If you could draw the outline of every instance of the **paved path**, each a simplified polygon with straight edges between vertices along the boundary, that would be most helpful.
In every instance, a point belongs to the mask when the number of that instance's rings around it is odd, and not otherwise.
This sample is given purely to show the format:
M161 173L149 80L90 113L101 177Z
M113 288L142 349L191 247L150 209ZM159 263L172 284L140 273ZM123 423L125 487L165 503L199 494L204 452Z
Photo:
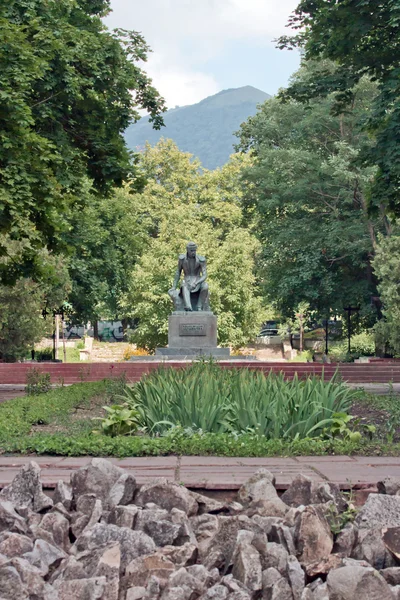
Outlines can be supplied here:
M172 481L182 483L191 488L214 490L237 490L258 468L265 467L276 475L277 489L286 489L296 475L301 473L317 481L329 481L337 483L343 489L370 489L375 487L377 481L390 475L400 477L400 457L361 457L339 456L276 458L178 457L147 457L118 459L110 458L111 462L135 474L138 483L142 484L157 477L165 477ZM13 479L20 467L31 460L35 460L42 469L42 482L46 488L54 488L58 480L69 481L71 472L89 462L92 457L12 456L0 456L0 487L6 485Z

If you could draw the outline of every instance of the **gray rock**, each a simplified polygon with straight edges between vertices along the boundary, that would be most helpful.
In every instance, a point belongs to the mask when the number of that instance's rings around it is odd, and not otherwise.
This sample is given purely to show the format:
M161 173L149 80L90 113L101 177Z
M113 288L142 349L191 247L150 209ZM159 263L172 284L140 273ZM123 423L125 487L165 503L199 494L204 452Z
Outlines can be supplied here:
M386 568L381 570L380 573L384 578L387 582L389 584L393 586L397 586L400 585L400 567L395 566L397 567L392 567Z
M91 551L97 548L103 548L109 545L113 542L119 542L121 550L121 574L125 568L133 559L146 554L152 554L155 550L155 546L154 542L148 535L143 532L135 531L122 527L118 527L114 525L96 524L91 528L84 531L77 539L71 550L71 554L75 554L86 551Z
M270 472L265 469L260 469L243 484L238 493L238 499L243 505L247 506L252 505L257 505L257 512L265 516L282 516L287 512L288 507L279 497L274 486L275 478Z
M40 529L45 531L50 534L54 544L67 552L70 548L69 531L69 522L60 512L56 511L55 512L51 512L44 515L40 523Z
M400 585L395 585L397 586L390 586L390 587L393 597L394 600L400 600Z
M16 512L12 503L8 501L0 501L0 532L7 531L19 533L25 533L27 530L27 526L25 520Z
M289 554L295 555L296 550L292 534L290 528L282 524L272 525L268 538L271 542L275 542L282 545Z
M289 555L284 547L274 542L269 542L266 544L260 544L257 539L254 544L258 551L260 552L261 558L262 569L266 570L272 567L276 569L281 575L285 575L287 572Z
M400 497L380 494L370 494L366 502L358 514L354 522L355 526L359 528L366 528L370 529L375 528L392 527L396 527L400 526Z
M395 559L390 551L386 547L382 538L382 531L379 527L372 529L360 529L357 531L356 540L351 554L351 558L361 561L366 561L372 566L378 570L394 566L397 564Z
M333 546L333 540L329 525L327 521L323 515L319 514L314 506L311 505L306 507L304 511L296 517L295 529L295 533L294 537L300 562L305 563L316 562L327 557L331 553Z
M201 595L205 590L204 585L201 579L197 578L192 574L187 571L184 567L182 567L170 575L168 583L168 587L180 587L184 589L187 593L189 598L193 597L197 597Z
M35 599L40 597L40 599L49 594L49 588L43 579L41 571L32 565L26 560L20 557L16 557L11 560L9 564L16 569L24 586L25 586L28 591L30 597Z
M216 585L211 588L204 594L199 598L202 600L226 600L226 598L228 598L229 593L226 587L221 585Z
M174 542L175 545L182 545L188 543L197 544L196 536L194 534L191 523L188 517L185 512L176 508L173 508L170 513L170 519L172 523L179 526L178 534Z
M244 590L240 590L229 594L228 599L229 600L251 600L250 595L246 592Z
M12 482L0 492L0 501L10 501L16 509L27 507L37 512L44 510L53 506L53 500L43 493L42 486L40 479L40 466L36 463L32 461L28 464L23 466L19 471Z
M7 564L0 567L0 582L1 600L27 600L29 599L27 587L23 583L17 570L11 564Z
M305 574L300 564L295 556L290 555L288 558L287 569L287 573L288 581L292 590L293 600L301 600L302 593L305 587Z
M333 552L345 556L349 557L351 554L356 541L357 534L357 530L353 524L349 523L340 531L335 540L333 548Z
M137 515L140 509L135 505L129 505L125 506L118 506L113 508L110 513L108 520L109 524L114 524L120 527L125 527L133 529L135 525Z
M260 555L258 551L249 543L244 542L237 545L233 559L233 569L232 573L234 578L242 582L250 591L255 592L261 590L262 584L262 571Z
M198 553L198 549L196 545L187 543L180 546L166 546L158 548L158 553L166 557L174 563L178 567L191 565L195 564L197 559Z
M145 598L146 598L146 588L141 586L139 586L128 589L126 595L126 600L141 600Z
M164 509L171 511L174 507L182 510L188 515L195 515L198 509L198 505L192 494L185 488L164 478L160 478L151 483L142 486L135 499L135 504L142 507L151 502Z
M24 535L8 532L4 532L0 534L0 554L6 556L10 558L22 555L33 550L33 543L31 539Z
M396 495L400 488L400 478L394 477L389 476L380 481L377 482L378 493L382 494L391 495Z
M70 600L74 599L85 600L100 600L103 596L106 585L106 581L105 577L96 577L98 578L70 580L66 581L63 580L55 582L54 587L58 593L59 600Z
M292 507L298 507L302 505L306 506L312 504L319 504L331 501L336 505L339 511L345 510L347 504L342 495L339 488L336 484L329 482L316 482L301 474L296 476L291 484L281 497L282 501Z
M351 566L347 566L330 571L327 578L327 585L330 600L355 600L359 599L378 600L393 600L393 596L389 586L382 576L378 572L372 568L368 568Z
M154 576L158 579L166 583L172 573L174 573L176 568L174 563L164 556L158 553L154 553L154 554L138 557L133 560L127 565L125 575L122 581L122 589L128 589L132 587L146 587L152 577Z
M208 551L208 547L211 539L217 534L219 527L219 520L216 515L204 514L190 519L190 523L198 544L200 554L204 554Z
M59 503L63 505L67 511L71 510L72 503L72 489L70 485L66 483L62 480L57 482L54 493L53 500L55 505Z
M293 595L290 586L284 577L275 569L271 567L263 571L262 576L262 596L263 600L293 600Z
M30 564L38 568L44 577L54 570L60 565L61 561L67 557L67 555L63 550L52 545L41 539L36 539L32 552L24 553L23 558L27 560Z
M105 549L99 560L95 573L95 577L105 577L106 582L104 591L101 597L102 600L118 600L120 588L120 579L119 575L120 571L121 555L119 542Z
M136 488L136 483L134 477L126 473L120 468L114 465L110 462L101 458L94 458L89 464L71 474L71 482L73 498L76 503L80 496L87 494L94 494L96 498L101 500L105 509L116 507L116 502L127 504L132 502L134 492Z
M196 501L198 505L198 509L197 514L211 513L215 514L222 513L229 513L230 511L229 504L225 503L201 494L195 492L191 492L191 494Z
M305 588L301 597L301 600L329 600L330 598L326 582L324 582L320 579L317 579L307 586Z
M204 567L204 565L197 564L193 564L186 568L187 572L197 579L201 582L204 588L207 588L212 586L219 582L220 578L219 572L216 568L210 571ZM233 578L232 575L229 577Z
M172 545L178 536L181 528L180 524L175 524L171 522L170 515L168 511L161 509L150 509L146 510L142 510L137 513L134 530L143 531L152 538L157 546Z

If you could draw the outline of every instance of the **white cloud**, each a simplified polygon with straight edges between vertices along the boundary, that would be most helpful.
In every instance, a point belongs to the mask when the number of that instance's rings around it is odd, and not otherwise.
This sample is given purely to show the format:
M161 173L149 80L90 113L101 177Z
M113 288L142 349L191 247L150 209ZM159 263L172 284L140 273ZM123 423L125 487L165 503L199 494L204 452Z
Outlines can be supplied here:
M298 4L298 0L149 0L138 2L134 0L111 0L112 13L106 20L108 27L120 27L142 32L154 52L149 58L146 70L153 79L155 85L165 97L169 106L180 105L196 102L220 89L217 82L207 71L206 63L219 55L227 43L239 40L260 44L271 44L273 39L286 32L285 26L290 14Z

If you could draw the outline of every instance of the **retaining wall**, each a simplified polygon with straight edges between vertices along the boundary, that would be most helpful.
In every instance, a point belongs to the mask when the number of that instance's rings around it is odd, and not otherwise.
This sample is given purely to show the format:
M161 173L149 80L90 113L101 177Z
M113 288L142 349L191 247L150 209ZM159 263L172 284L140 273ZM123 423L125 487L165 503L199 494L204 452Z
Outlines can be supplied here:
M84 381L95 381L111 377L118 377L124 373L128 381L138 381L146 373L159 367L159 363L151 362L138 362L111 363L0 363L0 384L25 384L27 372L34 367L40 371L50 373L52 383L74 383ZM272 362L263 362L251 363L244 361L235 361L234 365L228 362L220 361L221 368L248 368L252 370L261 370L266 373L271 372L283 372L286 378L290 379L297 373L300 378L310 374L316 374L328 379L338 370L343 380L355 383L400 383L400 363L390 363L382 362L362 364L337 364L324 365L316 363ZM182 368L186 364L181 362L169 362L167 367Z

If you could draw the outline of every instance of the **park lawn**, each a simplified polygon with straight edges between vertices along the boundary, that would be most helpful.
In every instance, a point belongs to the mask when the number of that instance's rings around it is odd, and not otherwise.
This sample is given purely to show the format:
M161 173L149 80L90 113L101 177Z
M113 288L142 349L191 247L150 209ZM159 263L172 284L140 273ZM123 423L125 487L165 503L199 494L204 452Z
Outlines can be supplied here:
M324 440L319 438L299 439L294 441L268 440L253 434L188 434L178 428L171 433L160 438L143 435L109 437L95 432L99 425L93 418L105 416L103 406L123 402L119 397L123 390L124 382L117 379L90 383L86 382L57 388L36 396L25 396L0 404L0 453L46 454L76 456L83 455L110 456L185 455L247 456L251 457L342 454L387 455L400 456L400 413L397 395L375 396L360 393L350 412L362 423L376 425L376 432L371 440L365 437L359 442L337 439Z

